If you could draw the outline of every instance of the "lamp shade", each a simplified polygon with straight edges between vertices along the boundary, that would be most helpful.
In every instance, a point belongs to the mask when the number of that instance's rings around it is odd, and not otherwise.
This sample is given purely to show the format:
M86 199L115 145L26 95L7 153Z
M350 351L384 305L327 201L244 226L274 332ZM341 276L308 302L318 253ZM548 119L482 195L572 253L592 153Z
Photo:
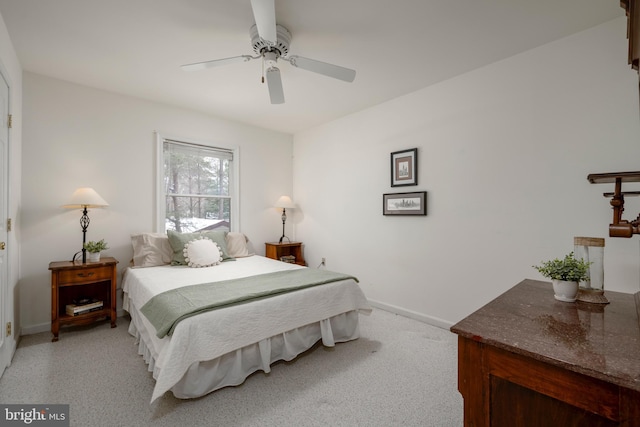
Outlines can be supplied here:
M276 201L275 206L277 208L293 209L295 208L295 204L294 203L289 196L282 196Z
M109 206L109 205L94 189L87 187L83 187L77 189L72 195L70 199L69 203L62 206L64 208L76 209L89 208L99 208Z

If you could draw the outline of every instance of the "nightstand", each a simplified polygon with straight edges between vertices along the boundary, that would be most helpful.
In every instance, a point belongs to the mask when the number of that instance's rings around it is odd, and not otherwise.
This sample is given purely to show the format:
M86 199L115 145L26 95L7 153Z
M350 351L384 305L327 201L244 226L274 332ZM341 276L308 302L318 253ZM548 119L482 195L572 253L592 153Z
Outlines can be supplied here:
M80 262L62 261L51 262L48 267L51 272L51 331L53 335L52 341L58 341L58 334L61 326L70 325L82 325L89 324L104 318L109 318L113 329L116 325L116 265L118 261L111 257L103 257L97 262L89 262L84 264ZM70 306L69 311L66 306Z
M283 260L282 257L287 257L294 256L294 263L302 266L306 266L302 251L302 242L279 243L275 242L273 243L265 243L265 249L266 257L277 260Z

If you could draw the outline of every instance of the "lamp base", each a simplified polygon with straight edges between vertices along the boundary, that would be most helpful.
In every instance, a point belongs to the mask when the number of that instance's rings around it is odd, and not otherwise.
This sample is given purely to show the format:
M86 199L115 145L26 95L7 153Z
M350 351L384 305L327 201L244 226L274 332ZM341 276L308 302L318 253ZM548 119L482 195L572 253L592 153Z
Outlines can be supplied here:
M86 253L86 249L83 248L83 249L75 253L72 258L71 262L76 262L76 258L78 257L81 252L82 254L82 263L85 264L86 262L87 257ZM78 261L80 261L79 259Z
M283 232L282 236L279 240L279 243L283 243L283 241L285 238L291 242L289 238L285 236L285 225L287 216L286 215L286 209L284 208L283 207L283 211L281 219L282 219L282 232Z

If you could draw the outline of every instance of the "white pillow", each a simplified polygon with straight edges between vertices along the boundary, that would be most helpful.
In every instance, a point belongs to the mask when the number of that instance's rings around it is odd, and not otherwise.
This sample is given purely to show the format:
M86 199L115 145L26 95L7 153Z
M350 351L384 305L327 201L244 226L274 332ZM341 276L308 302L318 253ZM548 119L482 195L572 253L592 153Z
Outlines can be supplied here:
M223 258L221 249L217 244L208 238L204 237L204 238L192 240L184 245L183 253L188 266L196 268L213 266L219 264Z
M133 248L133 267L149 267L170 264L173 256L173 252L166 234L158 233L140 233L131 235L131 240Z
M249 249L247 244L249 239L242 233L234 232L229 232L226 236L227 249L229 256L236 258L249 256L254 255Z

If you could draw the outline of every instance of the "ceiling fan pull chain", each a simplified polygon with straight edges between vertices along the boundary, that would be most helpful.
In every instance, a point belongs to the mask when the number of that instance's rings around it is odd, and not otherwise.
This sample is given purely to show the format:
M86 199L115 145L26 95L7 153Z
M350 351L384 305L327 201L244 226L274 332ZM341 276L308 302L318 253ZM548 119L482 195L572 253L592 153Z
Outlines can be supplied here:
M265 77L264 62L264 56L262 56L262 76L261 81L263 85L265 81Z

